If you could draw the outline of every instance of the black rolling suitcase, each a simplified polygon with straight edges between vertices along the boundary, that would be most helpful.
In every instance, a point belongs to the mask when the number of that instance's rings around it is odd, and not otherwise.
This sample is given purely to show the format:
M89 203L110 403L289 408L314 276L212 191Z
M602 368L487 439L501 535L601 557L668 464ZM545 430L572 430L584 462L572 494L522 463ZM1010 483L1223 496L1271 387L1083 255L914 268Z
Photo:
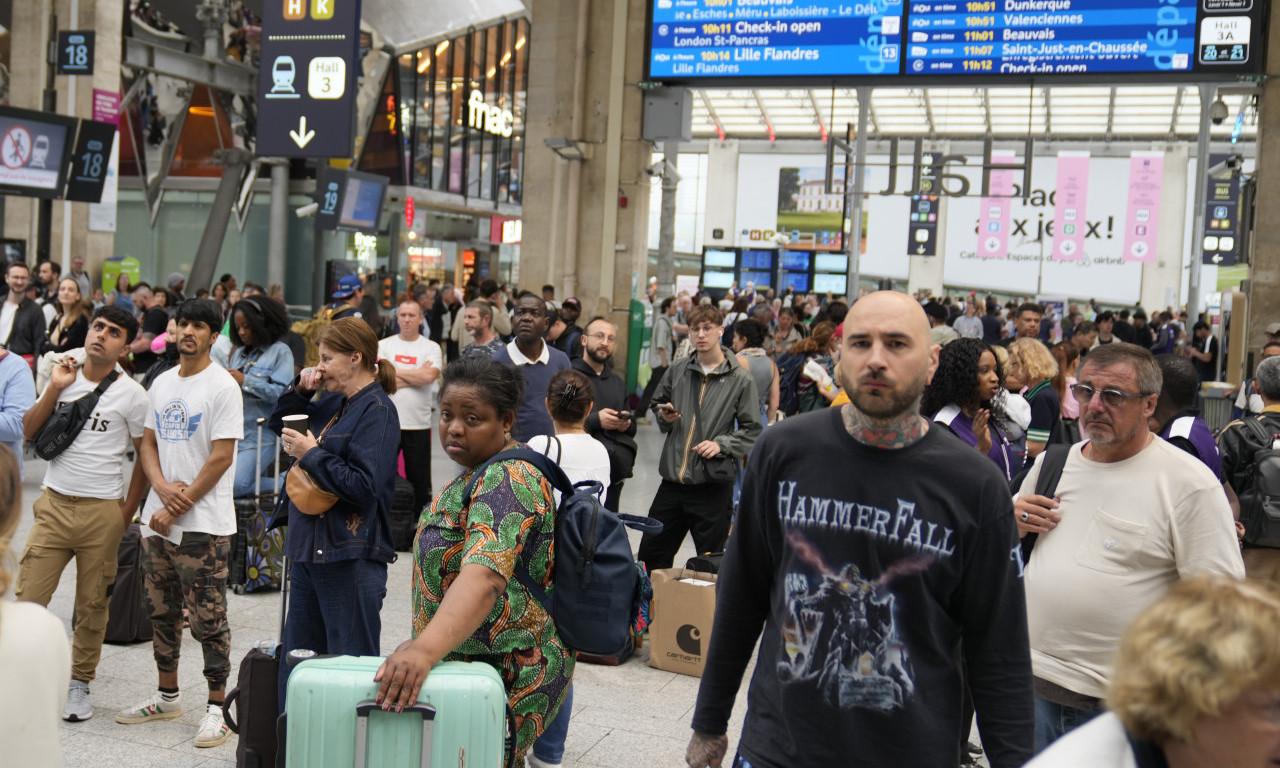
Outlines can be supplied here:
M258 419L258 430L257 473L255 479L255 494L251 497L241 497L234 499L237 522L237 533L232 537L229 585L237 594L280 588L284 561L283 549L284 529L268 530L276 500L276 492L264 494L261 490L261 450L265 419ZM279 453L273 437L273 453L275 457L275 475L278 481L280 476Z
M222 707L224 720L232 732L237 733L236 760L237 768L270 768L276 764L277 740L277 723L280 713L278 690L281 645L287 613L289 583L288 562L284 561L280 572L281 606L280 637L273 641L265 641L249 651L241 661L235 687L228 692ZM231 713L234 705L235 716Z
M113 644L128 644L152 640L153 631L144 597L144 583L145 577L141 563L141 536L139 523L131 523L126 529L118 549L118 568L115 582L109 590L109 612L104 641Z
M390 515L391 534L395 551L410 551L416 532L421 510L416 508L414 486L407 480L397 475L395 479L395 490Z

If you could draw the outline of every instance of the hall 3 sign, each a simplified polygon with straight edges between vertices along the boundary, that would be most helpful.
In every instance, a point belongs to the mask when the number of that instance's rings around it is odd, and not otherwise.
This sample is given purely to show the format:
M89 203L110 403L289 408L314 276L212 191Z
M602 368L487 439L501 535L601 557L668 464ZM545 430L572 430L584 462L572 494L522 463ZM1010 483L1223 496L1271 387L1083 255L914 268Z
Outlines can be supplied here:
M468 122L471 128L483 131L500 137L511 137L513 133L515 117L511 111L498 106L493 106L486 104L484 94L478 90L471 90L468 102Z

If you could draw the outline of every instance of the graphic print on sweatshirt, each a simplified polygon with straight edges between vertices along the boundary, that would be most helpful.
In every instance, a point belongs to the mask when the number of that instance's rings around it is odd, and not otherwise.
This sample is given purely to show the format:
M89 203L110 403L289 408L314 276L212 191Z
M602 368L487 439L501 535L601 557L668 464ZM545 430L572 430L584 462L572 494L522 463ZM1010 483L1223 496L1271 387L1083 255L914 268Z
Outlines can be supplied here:
M886 712L902 709L915 692L911 655L898 626L898 607L893 588L896 581L921 572L954 553L954 530L916 516L916 504L899 498L896 511L861 503L802 495L794 481L779 482L778 509L792 558L784 583L785 617L782 628L785 654L778 659L778 676L784 687L799 685L813 688L823 701L842 709L868 709ZM867 566L851 562L831 565L823 555L838 539L845 543L839 548L851 554L867 547L880 549L880 560L891 561L880 574L866 572Z
M164 404L156 413L157 437L168 442L188 442L199 427L203 416L199 413L191 414L188 404L180 398L175 398Z

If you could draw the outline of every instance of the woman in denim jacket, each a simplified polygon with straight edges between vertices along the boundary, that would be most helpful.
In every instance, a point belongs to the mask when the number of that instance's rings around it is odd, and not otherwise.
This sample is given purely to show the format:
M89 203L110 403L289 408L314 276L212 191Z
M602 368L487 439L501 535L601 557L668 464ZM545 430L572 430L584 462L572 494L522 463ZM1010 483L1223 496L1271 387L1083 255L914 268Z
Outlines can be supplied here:
M387 393L395 391L395 370L389 361L377 359L377 339L366 323L356 317L336 320L319 336L319 365L305 369L282 396L270 418L270 429L282 435L285 451L298 460L290 471L304 470L319 488L337 496L337 502L321 515L305 515L283 494L272 526L288 523L284 550L294 566L282 653L301 648L321 653L373 656L380 655L380 611L386 591L387 564L395 558L389 524L399 441L399 416ZM307 414L310 427L305 434L283 427L283 416ZM288 665L281 664L279 700L283 703ZM312 397L322 386L329 394L312 401Z
M258 454L258 419L268 417L293 377L293 359L291 351L281 340L289 329L288 315L283 305L262 295L254 295L243 299L233 307L230 315L232 348L228 371L243 390L244 438L239 442L235 467L234 496L250 496L256 492L255 477L260 465L262 470L261 492L271 493L275 491L276 480L273 470L273 458L276 448L274 437L265 440L260 464Z

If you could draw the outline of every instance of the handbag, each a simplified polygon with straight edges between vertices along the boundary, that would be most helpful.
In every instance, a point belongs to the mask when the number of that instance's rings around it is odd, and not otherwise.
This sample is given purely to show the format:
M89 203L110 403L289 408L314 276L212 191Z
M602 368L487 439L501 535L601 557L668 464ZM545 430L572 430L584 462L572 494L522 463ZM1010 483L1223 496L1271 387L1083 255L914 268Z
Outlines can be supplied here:
M56 408L33 439L35 452L41 459L50 460L64 452L75 440L92 414L104 392L120 376L119 371L112 370L98 385L93 391L75 400L59 403Z
M285 483L286 493L291 504L304 514L315 516L325 513L337 503L340 497L319 487L308 473L296 464L286 474ZM341 413L341 409L328 423L317 438L317 447L323 442L324 432L334 424Z
M709 482L720 483L732 483L736 480L738 468L740 464L739 460L725 453L722 450L720 454L712 458L700 458L704 464L707 477ZM700 398L695 396L694 413L698 428L701 429L702 425L700 403Z

